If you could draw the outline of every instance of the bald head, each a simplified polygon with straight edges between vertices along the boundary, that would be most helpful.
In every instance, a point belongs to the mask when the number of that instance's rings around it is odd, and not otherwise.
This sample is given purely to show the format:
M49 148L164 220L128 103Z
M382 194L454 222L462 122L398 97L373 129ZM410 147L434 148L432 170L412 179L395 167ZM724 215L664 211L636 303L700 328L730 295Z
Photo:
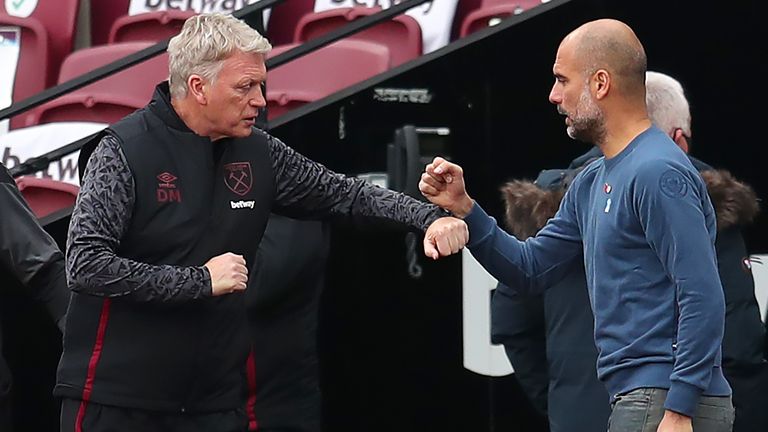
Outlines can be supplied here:
M645 87L645 74L647 67L647 60L643 46L631 28L621 21L610 19L602 19L586 23L569 34L562 42L561 48L566 47L573 50L574 56L581 61L586 74L590 75L600 69L605 69L611 74L618 89L628 97L644 97Z

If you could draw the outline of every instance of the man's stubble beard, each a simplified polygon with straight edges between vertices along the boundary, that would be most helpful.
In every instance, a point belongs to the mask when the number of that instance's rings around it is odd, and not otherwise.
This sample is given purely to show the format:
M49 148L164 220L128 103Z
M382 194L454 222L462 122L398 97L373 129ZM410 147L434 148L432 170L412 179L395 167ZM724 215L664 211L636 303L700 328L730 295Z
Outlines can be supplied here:
M604 140L606 135L604 114L601 109L592 98L586 85L580 96L576 109L577 116L571 116L571 125L567 127L567 133L570 138L600 146Z

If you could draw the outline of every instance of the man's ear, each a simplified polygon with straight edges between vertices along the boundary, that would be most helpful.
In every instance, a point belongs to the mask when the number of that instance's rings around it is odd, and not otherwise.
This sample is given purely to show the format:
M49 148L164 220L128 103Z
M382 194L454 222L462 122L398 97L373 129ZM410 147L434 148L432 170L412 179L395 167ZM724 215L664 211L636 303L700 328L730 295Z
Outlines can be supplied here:
M672 136L673 141L687 154L689 151L689 145L688 141L683 132L681 128L676 128L673 133Z
M207 98L205 90L206 82L200 75L193 74L188 77L187 82L188 94L193 97L201 105L207 105Z
M606 96L610 90L611 82L611 78L610 74L607 70L603 69L599 69L592 75L593 86L595 93L595 99L600 100Z

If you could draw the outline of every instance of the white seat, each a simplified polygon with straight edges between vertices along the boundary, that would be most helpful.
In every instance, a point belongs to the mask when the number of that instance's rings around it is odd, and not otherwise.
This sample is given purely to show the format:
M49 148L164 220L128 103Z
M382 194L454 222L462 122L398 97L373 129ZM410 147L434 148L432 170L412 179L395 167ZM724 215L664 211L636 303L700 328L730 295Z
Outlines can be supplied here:
M760 310L761 317L764 323L766 322L768 310L768 254L761 254L759 255L751 255L749 259L751 264L751 267L755 285L755 294Z

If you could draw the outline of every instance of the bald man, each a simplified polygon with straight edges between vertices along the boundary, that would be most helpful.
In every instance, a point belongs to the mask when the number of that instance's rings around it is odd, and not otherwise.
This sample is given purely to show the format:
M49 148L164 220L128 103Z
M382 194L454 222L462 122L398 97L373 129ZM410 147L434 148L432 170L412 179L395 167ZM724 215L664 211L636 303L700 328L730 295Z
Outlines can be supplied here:
M703 180L682 150L663 132L650 123L645 100L646 52L628 25L612 19L587 22L566 36L559 46L553 68L555 79L549 98L564 118L569 137L595 144L605 156L591 163L576 177L566 193L557 214L534 237L522 242L502 230L466 192L462 168L439 157L426 167L419 186L426 198L464 219L470 229L470 249L477 260L502 283L519 292L537 292L555 284L583 254L590 300L595 316L595 342L598 348L597 375L605 384L611 398L610 432L654 431L661 432L731 432L734 416L729 387L720 367L725 308L715 255L716 217Z

